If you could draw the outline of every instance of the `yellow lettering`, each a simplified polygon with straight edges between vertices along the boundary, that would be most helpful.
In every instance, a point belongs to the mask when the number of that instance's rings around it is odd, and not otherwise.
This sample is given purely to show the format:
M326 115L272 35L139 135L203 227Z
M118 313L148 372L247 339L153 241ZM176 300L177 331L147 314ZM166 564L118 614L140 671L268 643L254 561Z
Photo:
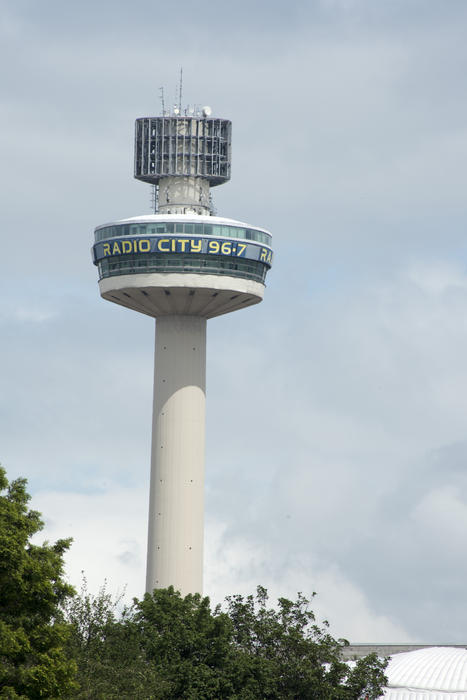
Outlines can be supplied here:
M270 250L268 254L267 261L269 263L271 263L272 259L272 253Z
M241 257L246 248L246 244L242 244L240 242L237 246L237 255Z
M114 242L112 252L113 255L120 254L121 254L121 252L120 248L118 244L118 242Z
M260 261L266 261L267 257L267 249L263 248L261 250Z
M104 243L103 246L103 254L104 256L109 255L111 255L110 246L110 244L108 243Z
M169 239L159 239L157 245L157 247L158 251L163 252L170 252L170 247L165 247L163 247L163 244L168 244L168 246L170 246L170 242Z
M189 239L178 239L178 241L180 248L180 252L185 252L186 248L186 244L190 243L189 242Z
M139 252L149 252L150 250L150 241L147 239L141 239L138 246L139 248Z
M127 240L123 240L125 241L122 241L122 253L131 253L132 251L132 242Z
M172 252L176 252L177 239L172 239L171 244Z
M202 240L197 240L199 241L194 240L190 240L190 248L191 252L196 253L200 253L202 249Z

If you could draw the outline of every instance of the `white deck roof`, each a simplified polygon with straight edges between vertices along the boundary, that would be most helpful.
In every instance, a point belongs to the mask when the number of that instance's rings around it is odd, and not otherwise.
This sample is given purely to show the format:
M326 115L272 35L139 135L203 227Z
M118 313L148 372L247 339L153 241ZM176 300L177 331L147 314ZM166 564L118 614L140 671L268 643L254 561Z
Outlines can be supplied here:
M145 214L108 222L97 226L95 230L107 226L125 224L169 222L208 223L218 225L228 225L252 229L261 231L271 235L269 231L263 228L244 222L224 217L206 215L188 214Z
M463 649L444 647L433 647L397 654L391 658L386 671L388 679L388 685L382 697L386 700L467 700L467 650Z

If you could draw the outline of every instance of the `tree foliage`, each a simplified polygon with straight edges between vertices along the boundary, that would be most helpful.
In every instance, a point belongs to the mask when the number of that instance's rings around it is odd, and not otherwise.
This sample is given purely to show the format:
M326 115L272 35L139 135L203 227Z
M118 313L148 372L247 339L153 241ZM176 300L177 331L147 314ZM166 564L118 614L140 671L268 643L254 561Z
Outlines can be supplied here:
M342 660L342 649L348 643L344 640L335 640L328 631L328 622L317 625L314 614L309 608L310 601L299 593L296 602L280 597L277 608L268 607L268 597L266 589L258 586L256 595L227 597L228 614L233 626L233 640L241 659L240 667L242 675L240 682L242 692L238 697L247 699L260 698L291 700L306 698L317 700L353 700L378 698L385 680L384 673L385 663L375 656L353 667Z
M83 699L140 698L202 700L373 700L382 694L385 663L371 655L350 666L342 660L343 640L336 640L329 634L327 624L317 625L308 600L300 594L295 602L281 597L276 608L269 607L266 589L259 587L255 596L227 598L225 606L211 610L209 599L196 595L182 596L171 588L156 590L117 615L115 605L104 589L94 598L86 592L72 603L73 609L67 616L74 626L74 654L79 666L80 689L74 697Z
M20 479L8 483L4 469L0 468L0 697L15 698L66 698L72 690L76 663L68 657L64 648L69 630L67 625L61 620L60 606L75 590L63 580L63 555L70 545L71 540L60 540L52 545L45 543L41 546L31 544L31 537L44 527L39 513L28 508L29 496L26 491L26 480Z
M94 597L88 590L84 575L80 594L68 601L64 607L65 616L71 627L72 632L68 642L68 653L77 662L79 686L72 697L82 699L101 698L107 700L122 698L142 699L159 697L158 690L161 680L155 676L152 666L147 661L140 641L141 631L133 621L134 609L125 607L122 603L122 595L113 597L106 591L106 583Z

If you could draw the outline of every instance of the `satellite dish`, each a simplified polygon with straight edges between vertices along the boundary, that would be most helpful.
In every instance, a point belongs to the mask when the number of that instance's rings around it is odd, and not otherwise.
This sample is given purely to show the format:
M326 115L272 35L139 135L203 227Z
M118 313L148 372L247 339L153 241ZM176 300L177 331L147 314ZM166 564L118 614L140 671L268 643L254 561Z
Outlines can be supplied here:
M212 108L209 106L204 106L202 109L203 116L205 117L209 117L212 113Z

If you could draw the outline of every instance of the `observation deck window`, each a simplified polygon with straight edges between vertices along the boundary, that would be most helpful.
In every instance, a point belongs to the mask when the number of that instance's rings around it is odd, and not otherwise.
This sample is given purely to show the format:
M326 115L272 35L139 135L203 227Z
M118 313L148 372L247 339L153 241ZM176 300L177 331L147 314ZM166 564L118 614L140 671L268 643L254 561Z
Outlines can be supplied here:
M212 256L208 259L204 256L186 256L182 254L166 255L151 254L143 257L130 255L120 256L116 259L102 259L98 265L100 279L119 275L158 272L186 272L203 274L226 275L250 279L264 283L268 268L262 262L236 259L231 261L217 256Z

